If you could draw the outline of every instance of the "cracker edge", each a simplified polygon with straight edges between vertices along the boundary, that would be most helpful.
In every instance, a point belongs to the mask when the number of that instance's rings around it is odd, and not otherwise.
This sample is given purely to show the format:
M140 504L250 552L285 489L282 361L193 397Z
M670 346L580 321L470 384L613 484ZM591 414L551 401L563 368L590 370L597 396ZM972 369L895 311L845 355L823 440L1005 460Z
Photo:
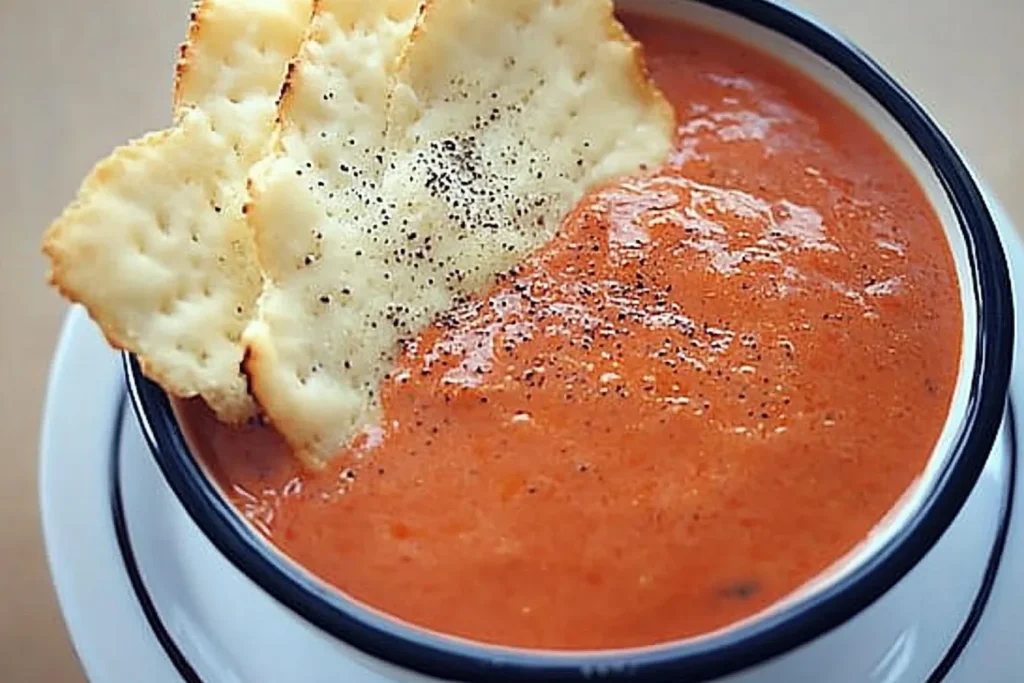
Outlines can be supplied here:
M176 116L183 104L182 99L184 95L184 82L187 77L192 66L192 54L195 44L200 40L200 34L205 31L205 25L204 16L211 11L210 7L215 0L193 0L189 16L189 22L185 39L178 47L178 58L175 63L172 105L173 110Z
M675 107L670 103L664 93L653 79L648 65L645 50L642 44L633 37L615 15L614 1L604 0L609 9L607 14L605 27L608 37L626 45L631 53L633 64L634 85L645 100L650 101L652 109L657 110L657 115L666 129L672 142L676 140L678 123ZM644 165L640 171L650 170Z
M254 178L260 166L284 152L280 140L282 123L287 117L297 72L297 67L302 58L303 50L308 41L313 40L317 29L317 21L323 10L323 0L312 0L310 21L305 30L296 55L288 61L283 81L277 97L277 114L265 156L251 168L246 180L246 194L248 198L240 209L255 246L253 252L257 266L264 275L264 292L267 285L266 271L260 260L259 234L252 222L251 213L259 193ZM259 315L259 299L257 299L257 314L248 323L242 334L243 353L240 370L246 381L249 393L260 409L263 419L272 426L274 421L263 408L260 396L268 393L258 378L267 375L252 368L268 362L273 368L273 361L268 357L274 353L273 345L266 343L267 334ZM307 453L300 443L277 430L297 460L312 471L323 469L326 462ZM182 45L182 62L186 60L187 42ZM210 0L195 0L197 6ZM189 39L193 35L190 25ZM176 96L178 86L176 81Z
M264 292L267 286L266 270L260 260L261 251L259 234L252 222L252 210L259 194L255 179L261 165L284 152L280 137L283 122L287 119L296 79L298 75L297 68L303 57L303 49L307 42L314 40L318 27L318 19L323 11L324 0L312 0L312 9L310 21L306 29L297 54L288 62L277 100L277 115L267 154L251 168L246 181L246 193L248 197L241 210L244 216L255 246L254 253L258 267L264 275ZM274 369L276 350L273 344L268 342L268 333L259 316L259 299L257 299L257 315L249 322L242 335L243 349L241 371L246 380L249 393L260 407L264 420L273 427L275 421L263 408L264 404L260 397L271 393L261 380L271 373L258 370L260 366ZM295 458L304 466L312 471L322 470L327 465L327 460L313 455L303 443L275 429L288 446ZM195 0L200 3L208 0Z

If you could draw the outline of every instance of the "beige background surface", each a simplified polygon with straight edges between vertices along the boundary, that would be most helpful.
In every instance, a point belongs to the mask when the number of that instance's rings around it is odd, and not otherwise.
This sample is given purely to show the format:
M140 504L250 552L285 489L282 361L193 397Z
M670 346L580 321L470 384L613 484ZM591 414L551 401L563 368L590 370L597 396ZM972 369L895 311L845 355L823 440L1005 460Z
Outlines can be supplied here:
M0 683L82 681L58 612L44 561L38 523L36 485L38 422L47 367L64 306L43 286L44 264L38 252L39 233L67 201L91 164L119 141L165 124L168 118L171 64L185 24L187 0L0 0L0 361L0 438L3 444L0 484ZM1018 0L797 0L798 4L854 38L922 99L1023 225L1024 189L1017 180L1024 171L1024 137L1020 132L1024 108L1024 2Z

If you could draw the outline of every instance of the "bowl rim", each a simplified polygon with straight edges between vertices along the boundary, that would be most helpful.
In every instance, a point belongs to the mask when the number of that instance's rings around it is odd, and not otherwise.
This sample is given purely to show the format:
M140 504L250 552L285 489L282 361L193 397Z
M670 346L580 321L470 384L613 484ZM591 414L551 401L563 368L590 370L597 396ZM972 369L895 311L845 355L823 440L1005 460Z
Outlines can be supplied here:
M976 359L967 408L953 443L951 454L920 507L882 548L847 576L776 611L706 639L603 652L561 653L515 649L472 643L422 630L369 609L322 583L278 552L238 515L191 454L175 418L167 394L144 376L135 356L124 354L129 397L145 438L165 479L196 525L230 562L280 603L326 633L383 662L439 679L493 683L528 681L584 682L596 675L607 681L707 680L727 675L787 652L844 623L878 599L914 567L943 534L962 507L980 475L1000 427L1006 404L1013 350L1014 314L1009 274L1000 239L980 188L954 147L921 106L872 59L846 39L804 15L768 0L688 0L732 13L793 40L829 62L876 100L911 139L941 182L965 240L977 309Z

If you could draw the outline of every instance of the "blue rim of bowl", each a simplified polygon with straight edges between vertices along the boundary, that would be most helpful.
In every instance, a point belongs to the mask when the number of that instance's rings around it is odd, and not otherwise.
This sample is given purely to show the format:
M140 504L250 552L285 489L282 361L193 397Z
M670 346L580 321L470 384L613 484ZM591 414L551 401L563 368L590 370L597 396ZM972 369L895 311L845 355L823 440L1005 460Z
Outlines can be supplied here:
M849 575L825 589L772 614L708 639L605 653L554 653L507 649L465 642L422 630L372 611L325 585L283 557L237 514L189 451L165 392L144 377L135 357L126 358L129 390L136 415L161 471L190 516L221 553L271 596L316 627L371 656L399 667L444 680L495 683L587 681L596 676L608 681L709 680L747 668L793 649L844 623L883 595L918 563L952 522L975 485L996 437L1006 404L1013 348L1013 304L1008 270L997 231L979 187L951 143L916 101L861 50L814 21L768 0L694 0L702 4L738 15L795 41L831 63L883 106L929 160L953 207L968 250L978 314L977 355L966 413L954 442L951 455L919 510L885 546Z

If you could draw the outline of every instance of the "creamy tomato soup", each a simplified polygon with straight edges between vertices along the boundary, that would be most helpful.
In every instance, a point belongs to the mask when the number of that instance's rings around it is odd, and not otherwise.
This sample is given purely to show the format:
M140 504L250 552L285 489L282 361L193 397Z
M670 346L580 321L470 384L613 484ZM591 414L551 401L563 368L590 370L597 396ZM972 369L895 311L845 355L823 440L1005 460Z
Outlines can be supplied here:
M407 345L383 392L384 422L364 433L323 472L303 471L268 427L233 430L218 424L200 402L180 404L179 412L194 447L239 510L281 551L340 590L387 613L437 631L503 645L550 648L603 648L644 645L707 632L762 610L814 577L862 541L921 473L947 415L960 355L961 317L954 265L938 219L909 171L871 128L821 87L766 54L696 28L626 16L626 24L646 47L651 71L679 112L678 140L669 164L646 178L623 180L585 197L552 243L478 297L444 316Z

